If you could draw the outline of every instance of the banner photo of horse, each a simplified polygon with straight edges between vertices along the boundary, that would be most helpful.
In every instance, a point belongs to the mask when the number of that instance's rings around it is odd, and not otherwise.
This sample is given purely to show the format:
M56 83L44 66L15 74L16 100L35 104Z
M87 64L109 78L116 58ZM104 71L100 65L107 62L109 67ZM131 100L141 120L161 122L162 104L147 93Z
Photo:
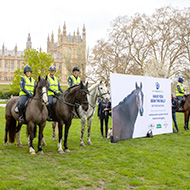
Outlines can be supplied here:
M165 79L149 77L119 74L115 74L111 73L110 78L111 87L112 107L112 119L113 137L113 141L116 142L119 140L122 140L134 138L145 137L147 136L147 132L151 129L154 135L162 134L167 133L172 133L172 127L171 104L171 83L169 79Z

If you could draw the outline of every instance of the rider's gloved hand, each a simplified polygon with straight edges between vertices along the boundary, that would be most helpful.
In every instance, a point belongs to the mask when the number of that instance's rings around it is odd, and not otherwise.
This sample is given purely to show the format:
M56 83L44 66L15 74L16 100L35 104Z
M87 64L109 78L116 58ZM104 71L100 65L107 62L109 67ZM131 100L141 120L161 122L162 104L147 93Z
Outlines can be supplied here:
M56 95L58 95L58 93L56 92L53 93Z

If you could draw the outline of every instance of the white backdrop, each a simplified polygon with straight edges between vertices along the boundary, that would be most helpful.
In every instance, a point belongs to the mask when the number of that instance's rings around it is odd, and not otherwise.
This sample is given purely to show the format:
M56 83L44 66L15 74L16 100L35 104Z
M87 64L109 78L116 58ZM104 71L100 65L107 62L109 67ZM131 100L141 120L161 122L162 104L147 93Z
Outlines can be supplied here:
M112 105L112 110L121 101L135 89L135 83L137 82L138 86L140 86L140 82L142 82L142 89L144 96L144 101L143 103L144 113L142 117L139 112L134 127L133 138L141 137L145 137L149 129L153 130L153 135L168 133L173 133L172 125L171 104L171 83L169 79L155 78L151 77L139 76L119 74L115 74L111 73L110 76L111 89ZM116 129L118 126L111 126ZM114 119L114 113L111 118Z

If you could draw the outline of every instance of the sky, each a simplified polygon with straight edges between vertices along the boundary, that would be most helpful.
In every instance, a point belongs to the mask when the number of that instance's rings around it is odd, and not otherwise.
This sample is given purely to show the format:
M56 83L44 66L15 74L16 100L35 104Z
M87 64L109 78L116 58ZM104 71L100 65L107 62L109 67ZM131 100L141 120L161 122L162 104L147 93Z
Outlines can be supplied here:
M16 44L19 51L26 49L26 44L28 33L30 33L32 42L32 47L36 49L42 48L42 51L47 52L47 37L53 33L55 41L57 41L57 36L59 25L62 33L64 22L66 23L67 33L73 35L73 31L77 32L77 28L79 28L80 35L84 24L86 28L86 46L91 50L96 44L97 40L107 37L108 30L111 26L111 22L119 16L126 16L124 15L132 16L136 13L144 13L150 16L157 9L168 5L179 9L183 9L186 7L190 7L190 0L113 0L98 0L94 1L88 0L31 0L33 1L25 0L6 0L0 2L0 49L2 49L3 43L8 50L13 50Z

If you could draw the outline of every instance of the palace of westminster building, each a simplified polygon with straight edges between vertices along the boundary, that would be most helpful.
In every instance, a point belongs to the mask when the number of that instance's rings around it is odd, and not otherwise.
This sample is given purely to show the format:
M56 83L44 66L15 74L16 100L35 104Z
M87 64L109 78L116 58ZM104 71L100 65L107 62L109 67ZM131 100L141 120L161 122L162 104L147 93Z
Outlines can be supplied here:
M69 34L67 35L65 22L61 33L60 26L58 30L57 42L54 41L54 36L53 31L50 37L48 34L47 43L47 53L52 55L54 57L54 61L53 65L55 65L60 74L60 84L67 84L67 77L71 74L73 66L78 66L80 69L80 76L83 81L85 80L86 57L86 30L84 25L80 36L79 29L77 29L76 35L74 31L73 35ZM17 51L17 46L12 50L7 50L3 43L2 49L0 49L0 84L10 84L14 75L14 71L18 68L22 69L23 62L25 62L24 55L25 50L21 51ZM32 43L30 34L28 34L26 45L26 49L32 48ZM41 47L40 50L41 52Z

